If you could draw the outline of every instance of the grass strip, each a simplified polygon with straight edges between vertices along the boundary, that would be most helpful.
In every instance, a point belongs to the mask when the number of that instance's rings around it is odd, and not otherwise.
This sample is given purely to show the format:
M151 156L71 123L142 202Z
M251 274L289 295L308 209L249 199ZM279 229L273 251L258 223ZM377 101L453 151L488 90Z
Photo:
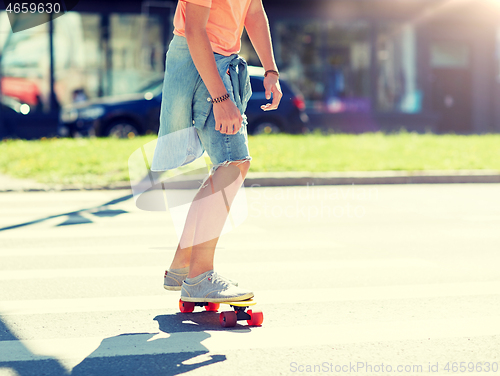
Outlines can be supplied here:
M285 134L271 135L249 136L249 146L252 157L251 171L258 172L307 171L314 172L343 171L422 170L500 169L500 134L478 135L440 135L408 133L386 134L379 132L356 135L348 134L337 134L323 135L319 133L304 135L289 135ZM97 138L86 138L74 139L60 138L36 140L5 140L0 143L0 172L15 177L33 179L42 183L76 185L106 185L129 180L128 159L132 153L143 145L156 139L156 136L144 136L131 139Z

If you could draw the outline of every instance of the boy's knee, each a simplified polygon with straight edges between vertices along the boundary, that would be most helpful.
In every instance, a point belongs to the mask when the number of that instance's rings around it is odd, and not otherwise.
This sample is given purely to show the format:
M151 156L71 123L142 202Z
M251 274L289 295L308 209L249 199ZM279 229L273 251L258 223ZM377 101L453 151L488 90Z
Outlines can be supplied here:
M245 178L250 166L250 161L248 160L245 160L241 161L235 161L230 163L233 165L234 165L239 168L240 171L243 178Z
M250 166L250 161L248 160L246 160L244 161L239 164L239 167L243 170L244 170L248 171Z

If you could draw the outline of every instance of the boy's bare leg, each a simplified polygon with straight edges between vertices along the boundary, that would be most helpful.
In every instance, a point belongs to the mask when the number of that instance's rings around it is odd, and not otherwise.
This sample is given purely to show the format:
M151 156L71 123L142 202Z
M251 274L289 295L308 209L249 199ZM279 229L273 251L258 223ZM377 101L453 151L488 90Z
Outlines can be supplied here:
M189 211L183 233L170 268L175 269L190 266L188 279L212 269L215 250L219 237L225 222L231 205L247 174L250 165L249 161L237 161L225 166L219 167L198 192L194 199Z

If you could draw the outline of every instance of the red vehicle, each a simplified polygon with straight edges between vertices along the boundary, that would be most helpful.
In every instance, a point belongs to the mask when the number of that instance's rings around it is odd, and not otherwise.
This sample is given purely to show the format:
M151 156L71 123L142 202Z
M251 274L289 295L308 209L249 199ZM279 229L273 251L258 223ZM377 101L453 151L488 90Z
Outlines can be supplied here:
M40 91L37 84L31 81L27 80L23 78L11 77L3 77L2 79L1 86L3 95L14 98L17 98L20 102L25 103L33 107L39 106L40 102Z

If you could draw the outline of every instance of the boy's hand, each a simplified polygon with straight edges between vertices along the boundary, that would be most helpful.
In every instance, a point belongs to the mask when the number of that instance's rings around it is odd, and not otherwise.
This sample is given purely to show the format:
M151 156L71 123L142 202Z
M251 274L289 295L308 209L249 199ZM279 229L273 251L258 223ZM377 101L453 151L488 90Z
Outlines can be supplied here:
M213 104L213 109L215 121L215 130L219 131L223 134L227 134L232 135L236 134L240 129L242 125L242 117L238 108L230 98L225 101Z
M271 96L271 92L273 98L272 103L268 103L261 106L261 109L265 111L274 110L278 108L281 99L283 95L281 89L278 76L273 74L269 74L264 78L264 82L263 82L265 90L266 99L270 100Z

